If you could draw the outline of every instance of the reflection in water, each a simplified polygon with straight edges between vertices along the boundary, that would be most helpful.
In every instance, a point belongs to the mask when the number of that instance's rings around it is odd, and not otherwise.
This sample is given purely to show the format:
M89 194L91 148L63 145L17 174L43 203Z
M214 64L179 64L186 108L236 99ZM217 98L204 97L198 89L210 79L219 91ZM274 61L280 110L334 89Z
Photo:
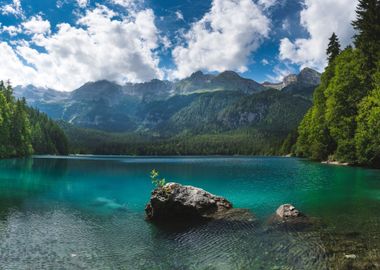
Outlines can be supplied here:
M41 159L26 158L24 159L14 159L4 160L0 162L0 214L10 208L19 207L25 200L29 200L34 197L51 190L56 181L63 177L64 177L67 167L67 160L49 159L51 160Z
M380 267L380 199L380 171L327 166L296 159L270 158L143 158L103 157L59 158L39 157L32 159L10 160L0 161L0 269L54 269L58 268L73 269L284 269L358 269ZM259 221L255 223L233 222L215 222L193 226L154 226L144 220L144 208L152 188L148 175L154 167L169 180L195 185L230 199L236 207L249 208L258 216ZM303 232L271 230L266 225L267 219L281 203L292 203L304 212L320 221L313 227Z

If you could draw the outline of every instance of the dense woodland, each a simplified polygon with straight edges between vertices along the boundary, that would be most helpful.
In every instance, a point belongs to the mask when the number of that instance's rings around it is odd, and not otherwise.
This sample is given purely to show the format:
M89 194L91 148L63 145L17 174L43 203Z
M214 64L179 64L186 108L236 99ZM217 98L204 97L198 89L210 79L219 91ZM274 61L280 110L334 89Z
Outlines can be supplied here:
M80 128L62 121L58 123L65 131L69 139L72 153L79 154L113 154L118 155L122 154L129 155L277 155L285 135L284 132L280 132L251 128L242 129L220 133L218 132L203 134L184 134L172 137L162 138L151 134L150 136L145 133L140 134L136 133L110 133L96 130Z
M12 87L8 84L4 84L4 82L0 82L0 158L15 157L22 157L34 154L68 154L68 145L66 137L64 133L57 124L46 116L35 109L28 107L24 99L18 100L14 98Z
M298 137L292 151L299 156L311 158L315 160L330 160L368 166L380 167L380 0L360 0L357 9L357 19L352 23L356 31L354 42L354 47L349 46L341 51L338 37L333 33L327 51L329 63L322 76L321 85L314 91L313 107L307 112L298 129ZM296 135L291 135L286 142L285 148L289 148Z

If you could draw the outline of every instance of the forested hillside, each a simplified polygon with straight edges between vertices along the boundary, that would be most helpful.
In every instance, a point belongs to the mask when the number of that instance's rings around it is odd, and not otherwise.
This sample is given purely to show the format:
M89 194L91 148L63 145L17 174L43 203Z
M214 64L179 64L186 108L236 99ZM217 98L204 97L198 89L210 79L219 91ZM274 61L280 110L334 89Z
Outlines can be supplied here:
M0 82L0 158L13 157L22 157L34 154L68 154L68 143L65 135L58 125L50 119L45 114L41 113L35 109L28 107L24 99L19 100L14 98L12 88L9 84L5 85L4 82Z
M357 32L354 41L355 48L349 47L341 51L338 37L333 33L327 51L329 64L322 76L322 83L315 91L314 95L313 106L307 113L298 129L299 134L294 151L299 156L309 157L316 160L331 160L369 166L380 167L380 0L361 0L357 9L357 19L352 23Z

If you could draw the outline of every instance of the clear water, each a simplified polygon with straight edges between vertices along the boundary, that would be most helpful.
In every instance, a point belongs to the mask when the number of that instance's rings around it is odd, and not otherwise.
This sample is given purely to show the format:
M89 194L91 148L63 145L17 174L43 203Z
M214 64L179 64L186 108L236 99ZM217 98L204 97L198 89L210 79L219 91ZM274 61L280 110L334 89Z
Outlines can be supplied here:
M280 158L223 158L188 157L184 158L147 158L94 156L62 158L46 157L0 161L0 269L343 269L380 267L380 171L374 170L323 165L298 159ZM144 220L144 207L149 198L152 187L149 177L149 173L154 167L168 180L197 186L227 198L237 207L252 209L259 220L259 224L208 223L200 226L178 229L158 228ZM318 219L318 226L304 232L267 230L266 223L269 216L283 203L291 203L308 215ZM354 253L357 259L345 258Z

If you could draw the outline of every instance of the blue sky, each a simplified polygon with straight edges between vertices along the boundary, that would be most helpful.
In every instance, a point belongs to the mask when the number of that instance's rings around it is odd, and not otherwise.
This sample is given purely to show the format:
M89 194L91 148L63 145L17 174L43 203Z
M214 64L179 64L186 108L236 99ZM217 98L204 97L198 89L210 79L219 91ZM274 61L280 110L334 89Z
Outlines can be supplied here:
M322 71L325 65L325 51L328 38L333 31L337 32L344 46L350 44L354 33L350 23L354 16L356 0L98 0L0 0L0 52L3 62L0 68L0 76L4 79L10 79L13 84L30 84L68 91L76 88L88 81L107 79L120 83L148 81L154 78L165 79L181 79L198 70L211 73L226 70L235 70L243 76L260 82L267 81L275 81L290 73L298 72L302 68L308 66Z

